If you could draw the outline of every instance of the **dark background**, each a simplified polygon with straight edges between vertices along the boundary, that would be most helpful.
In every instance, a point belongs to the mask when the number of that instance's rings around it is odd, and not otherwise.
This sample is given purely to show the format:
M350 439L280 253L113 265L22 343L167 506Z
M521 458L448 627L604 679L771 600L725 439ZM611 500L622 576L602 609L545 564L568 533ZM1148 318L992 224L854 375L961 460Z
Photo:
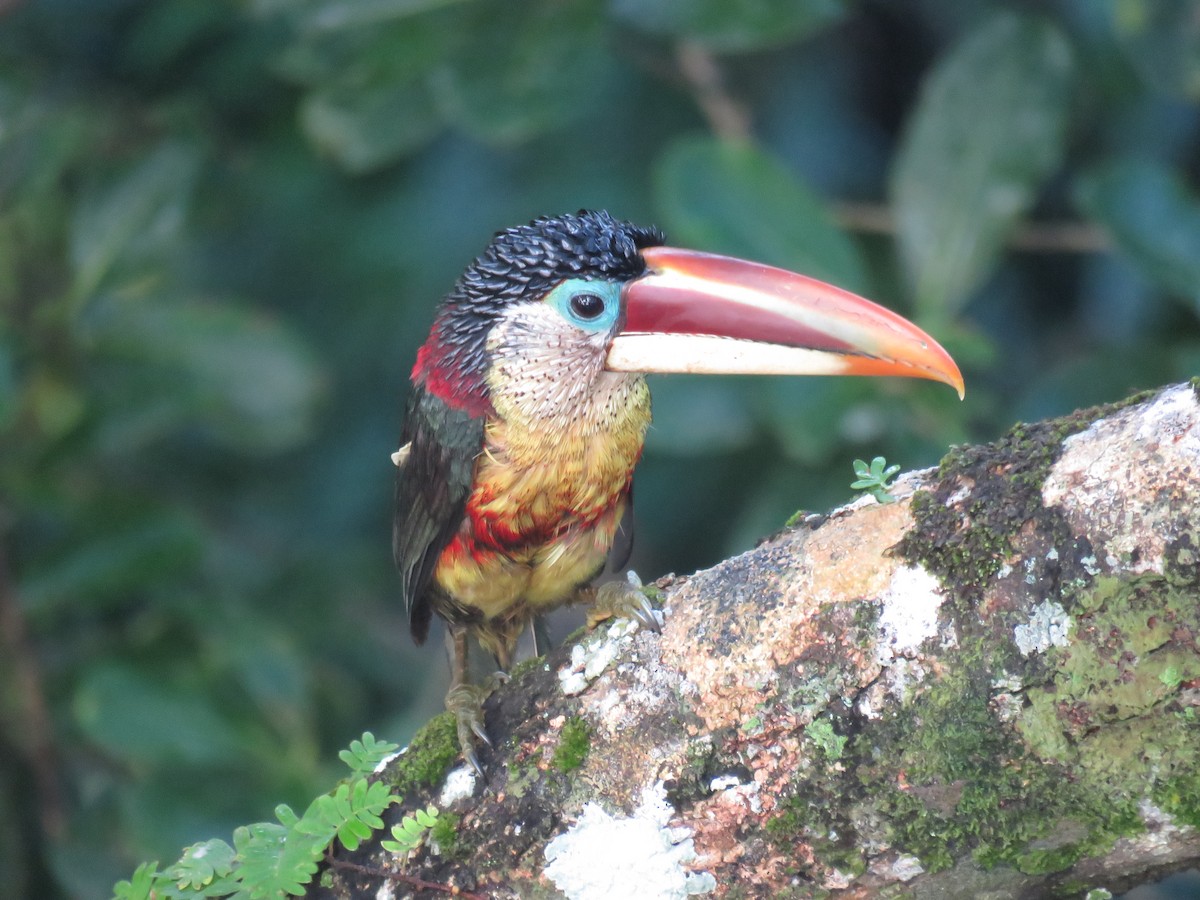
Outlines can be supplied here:
M851 498L852 459L880 454L908 468L934 464L950 443L993 438L1017 419L1037 419L1200 373L1200 12L1195 2L914 0L8 0L0 5L0 895L101 897L141 859L175 860L183 845L268 817L278 801L301 807L335 778L337 750L366 729L401 743L441 705L446 669L437 640L418 652L407 638L389 551L391 464L408 373L437 299L497 228L587 206L665 228L672 243L749 257L822 276L900 310L937 336L963 365L967 402L940 385L872 380L655 378L655 420L638 478L639 543L633 563L645 578L709 565L777 529L799 508L822 510Z

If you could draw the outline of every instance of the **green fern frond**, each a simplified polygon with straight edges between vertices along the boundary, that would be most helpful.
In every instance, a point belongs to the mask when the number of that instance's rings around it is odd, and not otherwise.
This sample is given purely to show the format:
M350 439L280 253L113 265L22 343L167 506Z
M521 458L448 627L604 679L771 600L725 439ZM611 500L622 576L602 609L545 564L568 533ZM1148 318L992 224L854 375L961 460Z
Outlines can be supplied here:
M155 880L158 875L156 862L148 862L138 866L130 880L119 881L114 887L114 900L150 900Z
M389 786L382 782L370 783L363 778L350 783L340 785L332 795L324 795L315 799L294 827L293 831L310 836L324 848L337 836L348 850L354 850L374 831L382 828L384 824L379 814L399 798L391 793Z
M386 741L377 741L371 732L365 732L360 740L352 741L349 748L339 752L339 757L351 770L354 776L371 776L382 761L399 749L399 745Z
M212 839L188 847L179 861L164 871L164 875L169 878L182 890L190 889L194 891L199 891L210 886L218 879L223 879L232 872L236 850L223 840Z
M316 861L309 852L300 852L299 844L308 841L297 841L288 846L288 838L293 830L276 823L258 823L237 828L233 833L234 844L241 862L238 870L247 900L274 900L281 895L301 896L317 867Z
M364 776L374 771L378 763L398 747L394 744L378 741L368 732L341 755L357 776L314 800L300 816L284 803L275 808L277 823L257 823L235 829L232 847L217 838L190 846L177 863L160 872L155 862L141 865L131 879L114 885L114 900L201 900L220 897L229 900L278 900L287 896L302 896L312 881L322 857L336 837L349 850L356 850L372 833L385 827L380 814L399 798L385 782L371 782ZM422 821L434 821L422 811Z
M411 815L403 817L401 821L391 829L392 840L384 840L380 842L382 848L390 852L406 856L412 853L420 846L426 835L438 822L439 810L431 805L425 809L420 809Z

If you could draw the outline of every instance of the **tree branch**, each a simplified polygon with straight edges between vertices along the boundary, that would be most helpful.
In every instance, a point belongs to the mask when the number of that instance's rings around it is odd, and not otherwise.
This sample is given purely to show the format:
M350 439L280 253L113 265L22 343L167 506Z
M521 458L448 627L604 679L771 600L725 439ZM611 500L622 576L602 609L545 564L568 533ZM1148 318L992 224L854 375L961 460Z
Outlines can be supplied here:
M520 670L487 704L487 726L497 748L484 754L484 780L460 766L439 784L414 791L394 817L431 802L458 817L454 843L417 858L413 875L491 896L680 897L690 893L808 896L1028 896L1126 885L1200 862L1200 404L1192 385L1180 385L1117 405L1015 429L992 445L954 448L939 469L903 475L886 506L867 498L778 534L754 550L687 578L663 580L665 624L661 637L619 622ZM338 871L314 896L374 897L379 883L346 881ZM409 783L418 752L400 756L383 776ZM387 858L376 844L359 852L373 863Z
M1013 249L1027 252L1088 254L1105 253L1112 250L1112 242L1104 230L1089 222L1064 220L1043 222L1024 221L1018 223L1008 238L1007 245ZM860 233L894 235L896 231L894 217L890 208L880 204L837 201L832 204L835 218L844 229Z
M749 112L727 89L720 67L713 55L702 44L684 40L676 46L676 59L680 72L713 133L720 138L737 143L748 143L751 139L751 121Z

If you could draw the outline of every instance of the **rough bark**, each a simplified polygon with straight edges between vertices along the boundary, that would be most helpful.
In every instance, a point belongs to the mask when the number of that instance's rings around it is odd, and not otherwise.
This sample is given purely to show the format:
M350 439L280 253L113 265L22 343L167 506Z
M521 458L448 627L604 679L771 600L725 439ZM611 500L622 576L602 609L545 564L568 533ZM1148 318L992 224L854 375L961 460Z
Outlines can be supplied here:
M409 797L388 821L429 802L444 810L439 844L420 851L403 872L491 897L665 898L707 893L715 897L1015 897L1077 895L1100 885L1111 890L1200 863L1200 401L1193 385L1180 385L1114 405L1015 429L992 445L952 449L939 468L903 476L889 504L865 498L823 517L813 517L714 569L661 582L665 625L660 636L623 623L602 628L526 667L487 703L487 727L497 747L484 755L485 777L442 771L453 755L452 727L437 719L385 772ZM406 896L412 888L337 865L326 872L321 897ZM401 871L401 863L372 844L346 860Z

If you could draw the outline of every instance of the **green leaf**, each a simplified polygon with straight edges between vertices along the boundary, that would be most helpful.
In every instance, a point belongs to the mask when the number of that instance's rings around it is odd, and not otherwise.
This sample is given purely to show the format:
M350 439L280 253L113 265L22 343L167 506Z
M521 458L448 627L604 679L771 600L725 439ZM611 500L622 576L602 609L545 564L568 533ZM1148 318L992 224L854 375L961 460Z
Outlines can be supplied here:
M360 740L351 741L349 749L340 751L339 758L350 768L352 773L357 776L371 775L383 760L395 753L399 748L398 744L385 741L378 741L371 732L365 732Z
M115 900L151 900L151 892L153 888L156 875L157 863L153 862L147 862L138 866L133 875L131 880L122 880L115 885L113 891Z
M310 837L313 846L320 850L326 847L336 835L348 850L352 851L375 830L384 827L379 814L399 798L391 793L391 787L383 782L369 782L364 778L340 785L333 793L320 796L313 801L293 827L293 833Z
M830 26L846 14L846 6L843 0L613 0L612 13L630 27L650 33L696 41L713 50L725 52L743 51L785 44L800 40Z
M95 666L87 671L75 693L74 704L75 720L85 736L117 759L130 763L184 762L194 764L239 761L242 755L242 745L233 727L216 707L217 700L198 689L174 683L158 672L114 664Z
M383 849L389 852L401 855L407 855L413 852L420 846L428 831L438 823L439 812L437 808L431 805L424 809L418 809L414 814L404 816L401 821L391 829L392 840L383 840L379 843Z
M1078 199L1086 213L1104 225L1118 247L1144 275L1169 291L1191 301L1196 309L1200 311L1200 199L1175 172L1156 162L1121 160L1104 164L1085 174L1079 184Z
M582 118L586 111L595 107L596 98L618 69L606 48L603 0L578 0L566 4L557 0L528 0L515 4L507 0L480 0L468 6L461 20L462 41L449 65L436 82L446 117L474 135L488 142L511 144L524 141L542 132Z
M297 853L295 842L290 841L290 831L284 826L272 823L259 823L237 828L233 833L234 845L241 860L239 869L249 900L274 900L284 894L302 896L318 866L307 847L301 848L303 852Z
M215 879L222 878L229 875L233 868L235 853L234 849L225 842L218 839L210 839L187 848L178 862L164 871L164 876L174 882L181 889L201 890L212 884Z
M1114 30L1136 67L1149 82L1160 90L1194 100L1200 99L1200 20L1194 0L1110 0Z
M309 435L314 406L322 386L316 363L310 351L289 328L258 313L215 301L182 303L152 298L105 298L89 311L87 335L96 343L96 353L114 362L106 372L114 379L110 388L117 398L137 397L137 407L112 413L99 439L114 447L142 442L183 426L206 426L216 438L247 451L276 452L294 445Z
M106 522L94 511L86 529L75 533L63 545L64 553L50 557L43 565L32 568L23 585L23 597L32 616L45 616L70 610L94 614L118 604L127 605L130 598L153 584L167 584L192 570L201 557L205 535L199 524L173 508L146 514L130 524L119 522L110 514Z
M923 85L918 103L907 125L890 179L900 252L916 298L919 317L929 321L949 319L995 266L1005 241L1020 216L1031 207L1044 180L1055 171L1062 157L1072 73L1070 48L1056 29L1041 20L1004 14L986 21L938 63Z
M360 174L378 168L418 149L428 142L439 130L441 121L427 87L419 82L377 84L368 88L341 88L334 86L310 94L301 104L300 121L306 135L318 149L351 174Z
M294 829L300 821L300 819L288 804L278 804L274 810L277 820L284 826L289 829Z
M19 388L10 340L3 326L0 324L0 430L5 429L14 415L18 404L18 392Z
M466 0L325 0L319 3L306 4L298 25L304 31L317 33L377 27L384 24L410 18L431 10L464 2ZM295 0L254 0L255 6L267 7L284 4Z
M405 18L402 23L308 35L291 46L281 58L280 68L286 76L314 87L301 103L300 120L303 131L316 148L348 172L360 173L379 168L424 146L440 129L443 123L430 86L433 74L443 67L460 35L443 14Z
M683 139L670 146L660 159L655 172L655 200L671 239L684 245L758 260L809 274L861 293L866 278L856 246L832 221L819 198L780 163L759 149L705 137Z
M901 470L901 466L896 464L888 466L884 457L876 455L869 465L861 459L855 459L852 464L853 469L859 477L851 485L852 490L863 490L870 494L881 504L891 502L895 499L888 493L892 486L889 482L892 477Z
M70 256L74 271L72 294L79 301L94 294L109 273L120 264L141 260L166 251L178 237L183 227L200 162L197 152L180 144L167 142L115 178L85 193L75 208L70 237Z

